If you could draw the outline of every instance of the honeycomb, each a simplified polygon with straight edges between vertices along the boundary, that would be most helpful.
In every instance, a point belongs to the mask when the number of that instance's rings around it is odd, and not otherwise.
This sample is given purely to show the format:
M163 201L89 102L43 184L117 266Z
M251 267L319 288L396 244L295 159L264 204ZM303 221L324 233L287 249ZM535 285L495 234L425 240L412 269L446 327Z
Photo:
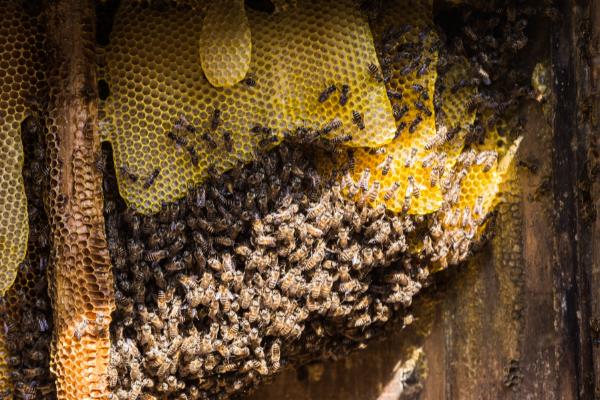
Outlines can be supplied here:
M438 185L431 185L430 168L423 168L421 161L431 152L428 146L435 138L437 134L435 122L434 95L437 76L437 65L439 41L432 22L432 7L430 1L422 0L412 2L394 1L372 25L373 34L377 44L387 88L397 126L396 138L376 153L371 149L358 148L354 153L355 167L351 174L354 181L359 182L366 168L370 171L369 185L378 180L381 188L374 203L383 203L393 212L407 211L412 214L427 214L440 208L442 201L442 194ZM409 186L420 191L420 196L414 196L406 205L404 198ZM386 199L386 194L393 186L397 194ZM389 172L381 170L387 162Z
M49 221L52 246L50 262L49 289L52 305L54 329L51 350L50 369L56 379L56 392L59 399L108 399L106 375L110 347L108 329L114 305L114 292L110 258L104 228L102 185L101 175L95 164L100 148L97 121L95 54L88 49L94 48L94 31L88 22L93 19L92 9L77 1L49 3L45 20L49 27L46 40L54 59L61 61L48 64L48 84L49 88L45 143L50 186L45 201ZM65 21L64 8L69 10L69 18Z
M378 69L378 62L369 25L351 0L330 2L299 2L298 7L271 15L249 10L247 14L252 34L252 55L247 79L229 88L216 88L203 78L197 59L197 35L202 23L200 16L181 9L171 9L166 19L164 12L126 2L118 10L104 62L111 94L102 106L101 129L105 139L113 146L120 193L130 205L145 213L158 211L162 203L182 197L189 187L202 181L209 175L216 174L253 159L255 153L299 131L309 137L329 130L329 136L347 140L349 146L381 146L394 138L395 126L384 83L369 74L370 63ZM348 86L345 105L339 105L344 84ZM354 122L354 111L360 115L364 129ZM328 97L322 94L334 84L337 88Z
M246 75L250 67L251 53L252 48L250 26L245 12L243 0L227 0L223 1L215 1L210 4L204 17L200 37L200 58L202 69L208 82L216 87L229 87L241 81Z
M0 152L2 156L0 160L0 222L0 296L4 295L15 279L18 266L25 256L28 234L27 205L21 172L23 165L23 152L20 134L20 124L31 111L31 105L28 100L35 95L38 78L36 64L33 59L36 53L36 30L31 18L14 2L2 1L0 5L0 14L4 17L0 28L0 99Z

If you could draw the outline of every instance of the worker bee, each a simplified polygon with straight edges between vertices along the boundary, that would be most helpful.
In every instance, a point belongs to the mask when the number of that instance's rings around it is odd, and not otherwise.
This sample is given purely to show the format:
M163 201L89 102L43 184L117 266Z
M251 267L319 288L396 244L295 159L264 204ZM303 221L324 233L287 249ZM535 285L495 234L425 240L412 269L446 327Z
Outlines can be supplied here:
M368 63L368 71L371 76L378 82L382 83L384 80L383 76L379 68L376 64L372 63Z
M406 122L401 122L398 126L395 132L394 139L396 139L400 136L402 132L406 127L407 126Z
M478 165L483 165L483 171L488 172L492 167L498 158L498 153L495 151L483 151L476 155L475 164Z
M134 183L138 181L138 176L131 171L128 166L124 165L123 164L120 168L121 175L131 182Z
M476 199L473 209L473 214L478 216L481 217L483 216L483 196L478 196Z
M325 241L320 241L316 247L312 255L307 259L302 268L305 271L314 269L318 264L320 264L325 256Z
M218 127L220 123L220 120L221 112L218 108L214 108L212 116L210 126L211 131L215 131Z
M318 101L321 103L325 102L337 89L336 85L332 85L323 90L319 96Z
M277 142L279 139L280 138L276 135L271 135L261 139L259 142L259 146L262 147L266 147Z
M254 76L249 74L249 75L245 77L243 81L246 86L250 87L254 87L256 86L256 82Z
M333 120L328 123L323 127L322 132L325 136L326 135L332 131L338 129L342 126L342 121L338 118L334 118Z
M349 99L350 93L350 86L346 84L343 84L341 88L341 92L340 96L339 101L340 106L345 106L347 103Z
M411 123L409 127L409 133L411 133L411 134L415 132L419 125L423 120L423 118L419 115L417 115L413 121Z
M183 147L187 146L188 142L189 141L185 138L176 134L171 131L170 131L168 132L167 132L166 136L178 146Z
M408 111L409 109L407 105L403 105L401 108L398 104L393 104L392 108L393 114L394 117L396 121L400 120Z
M79 323L77 323L74 329L74 337L79 341L87 330L88 324L89 326L89 322L84 316Z
M417 76L420 77L426 74L431 63L431 58L426 58L421 66L417 72Z
M417 67L417 62L410 62L406 64L406 66L400 71L400 75L405 76L409 74ZM418 61L418 58L417 60L414 61Z
M213 149L217 147L217 143L216 142L211 135L207 132L206 132L202 134L201 138L208 143L209 147Z
M414 163L416 159L416 155L418 151L418 149L414 147L412 148L411 148L410 152L407 156L404 163L404 167L407 168L411 168Z
M279 339L275 339L272 344L270 348L269 353L271 361L274 365L279 365L281 353L281 343Z
M255 241L256 245L268 247L275 247L276 245L276 240L274 236L268 235L258 235L258 236L254 238L254 243Z
M378 169L381 169L382 176L386 176L389 172L392 166L393 159L393 155L387 155L383 162L382 163L378 165Z
M144 258L146 261L153 262L158 262L162 260L168 256L168 252L165 248L161 250L155 250L146 252Z
M389 187L388 187L383 197L383 200L388 201L389 201L393 198L400 187L400 183L396 181Z
M276 285L279 280L280 275L280 271L279 267L273 267L268 270L268 277L266 283L267 287L272 290L273 289L274 289Z
M381 186L380 182L376 180L377 181L374 181L369 190L365 193L365 197L367 201L371 203L375 201L379 193L380 187Z
M187 150L189 155L190 155L191 162L194 167L197 167L199 163L199 157L195 148L193 145L189 145L191 146L187 146L186 149Z
M355 110L352 111L353 118L353 122L360 130L364 130L366 128L365 127L362 114L359 112Z
M364 327L370 324L371 322L371 317L370 315L366 313L352 319L350 323L350 326L356 328Z
M403 94L401 91L397 91L392 89L387 89L387 92L388 98L393 99L400 100L403 98Z
M432 112L420 101L418 100L414 102L415 107L429 117L433 116L432 115Z
M231 131L224 131L223 134L223 140L225 147L225 149L229 152L233 151L233 144L232 135Z
M370 176L371 174L370 168L365 168L362 173L359 181L358 182L358 188L364 191L367 191L369 187Z
M146 190L150 188L155 182L161 171L161 169L157 167L152 172L148 177L144 183L143 188Z

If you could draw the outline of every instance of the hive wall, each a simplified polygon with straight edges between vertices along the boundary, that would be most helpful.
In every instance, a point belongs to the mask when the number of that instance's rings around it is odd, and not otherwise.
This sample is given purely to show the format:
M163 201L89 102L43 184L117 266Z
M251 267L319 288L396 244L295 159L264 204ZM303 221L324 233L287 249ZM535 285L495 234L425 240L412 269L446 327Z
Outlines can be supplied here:
M58 399L108 398L106 372L109 359L109 342L108 327L114 302L112 276L104 229L101 175L94 165L99 149L99 139L97 133L97 98L93 51L94 25L92 2L59 1L50 4L47 18L48 46L53 61L49 77L50 93L48 126L49 132L46 138L47 151L50 162L50 188L47 205L53 242L52 267L50 286L53 309L54 328L51 368L56 377Z

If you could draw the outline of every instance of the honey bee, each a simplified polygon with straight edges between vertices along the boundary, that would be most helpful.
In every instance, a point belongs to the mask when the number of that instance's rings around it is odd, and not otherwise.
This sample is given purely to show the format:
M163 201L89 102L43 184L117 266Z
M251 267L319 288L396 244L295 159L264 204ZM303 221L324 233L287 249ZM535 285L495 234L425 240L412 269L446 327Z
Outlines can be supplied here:
M426 74L431 63L431 59L430 58L426 58L421 66L417 72L417 76L420 77Z
M403 98L403 94L401 91L397 91L392 89L387 89L387 92L388 98L397 100L401 100Z
M279 139L280 138L276 135L271 135L264 138L259 141L259 146L262 147L266 147L272 144L277 142Z
M207 371L212 371L217 366L219 362L217 358L214 354L208 354L206 357L204 364L204 369Z
M328 87L325 90L321 92L318 99L319 103L324 103L337 89L336 85L332 85Z
M230 131L224 131L223 134L223 140L225 147L225 148L228 152L232 152L233 151L233 147L232 132Z
M256 86L256 82L255 78L251 75L248 75L243 81L246 86L250 87L254 87Z
M275 339L272 344L269 351L271 362L275 365L279 365L281 353L281 343L279 339ZM275 368L278 369L278 367Z
M411 134L415 132L419 125L423 120L421 116L419 115L417 115L414 120L410 123L409 129L409 133L411 133Z
M307 259L302 268L305 271L314 269L318 264L320 264L325 256L325 241L320 241L316 247L314 251L311 256Z
M370 167L369 169L368 167L364 169L360 179L358 182L358 188L364 191L367 191L369 187L370 173Z
M406 122L401 122L398 126L395 133L394 138L395 139L396 139L400 136L402 132L406 127L407 126Z
M378 82L382 83L384 80L383 76L379 68L376 64L372 63L368 63L368 71L371 76Z
M387 155L383 162L376 168L381 169L382 176L386 176L389 172L392 166L393 159L393 155Z
M273 289L274 289L276 285L279 280L280 275L280 271L279 267L273 267L268 270L268 277L266 283L267 287L272 290Z
M147 261L152 262L158 262L164 259L168 256L168 252L165 248L161 250L156 250L150 251L145 253L144 259Z
M471 209L469 206L465 206L461 217L461 222L460 224L462 228L467 228L465 227L471 226L473 221L471 213Z
M478 216L481 217L483 216L483 196L478 196L476 199L473 209L473 214Z
M429 117L433 116L432 115L432 113L430 109L424 105L421 101L418 100L414 102L414 106L419 110Z
M323 237L324 234L323 230L320 229L316 227L309 223L305 223L301 228L305 229L307 234L314 238L319 238Z
M361 315L356 317L351 321L350 325L355 328L359 328L364 327L370 324L371 322L371 316L368 314L363 314Z
M353 122L360 130L364 130L365 128L365 126L362 114L359 112L355 110L352 111L353 118Z
M483 165L483 171L488 172L492 167L498 158L498 153L495 151L483 151L476 155L475 164L478 165Z
M74 329L74 337L79 341L87 330L89 323L89 322L85 317L78 323L77 323Z
M148 177L144 183L143 188L146 190L150 188L155 182L161 171L161 169L157 167L152 172Z
M397 121L403 118L404 116L409 110L408 106L406 104L401 107L397 104L393 104L392 108L394 119Z
M139 177L130 170L126 165L122 165L120 168L121 175L131 182L134 183L138 181Z
M218 127L220 123L220 121L221 111L217 108L216 107L213 111L213 113L211 119L210 127L211 131L215 131Z
M371 186L367 192L366 190L364 197L365 201L371 202L371 203L375 201L376 200L380 190L381 185L379 181L375 180Z
M208 144L211 149L215 149L217 147L217 143L216 142L211 135L207 132L206 132L202 134L201 138L208 143Z
M276 245L276 240L274 236L268 235L260 234L254 238L253 237L253 241L259 246L270 247L275 247Z
M350 93L350 86L347 84L343 84L341 88L341 92L340 96L339 101L340 106L345 106L347 103L349 99Z
M338 118L334 118L333 120L328 123L323 127L322 132L325 136L326 135L332 131L338 129L342 126L342 121Z
M404 167L406 168L410 168L414 164L418 150L417 148L413 147L407 157L404 163Z
M188 145L188 140L185 138L181 136L177 135L171 131L168 131L166 135L170 140L174 142L176 146L180 147L184 147Z

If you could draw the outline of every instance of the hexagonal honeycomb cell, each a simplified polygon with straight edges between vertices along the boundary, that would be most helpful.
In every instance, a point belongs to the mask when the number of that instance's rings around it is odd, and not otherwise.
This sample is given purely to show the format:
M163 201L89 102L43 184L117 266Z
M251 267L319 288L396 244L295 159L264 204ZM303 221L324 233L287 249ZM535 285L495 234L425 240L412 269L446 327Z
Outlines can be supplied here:
M252 48L250 28L246 14L243 0L212 1L203 20L199 43L201 64L206 78L214 87L229 87L241 81L246 75L250 67L251 54Z
M28 233L27 207L21 171L23 166L23 152L20 134L20 124L31 111L28 100L35 96L38 74L33 58L36 52L35 43L36 32L33 18L27 15L17 2L0 2L0 12L3 20L0 27L0 152L2 156L0 160L0 233L0 296L4 295L15 279L18 264L22 261L25 255Z
M129 204L144 213L157 212L163 203L182 197L189 186L202 182L209 174L219 174L242 162L252 160L256 153L278 142L286 135L294 135L301 126L311 133L330 131L330 137L349 137L348 146L381 146L394 138L395 126L384 83L369 74L369 65L379 68L369 25L352 0L332 2L301 2L289 12L269 14L247 10L252 36L252 57L247 79L229 88L216 88L203 78L197 58L197 36L202 25L201 16L178 8L170 10L168 19L163 12L125 2L118 11L105 59L110 95L102 108L103 119L101 126L105 139L112 143L121 194ZM360 124L354 122L356 113L360 115ZM342 92L347 99L341 102Z

